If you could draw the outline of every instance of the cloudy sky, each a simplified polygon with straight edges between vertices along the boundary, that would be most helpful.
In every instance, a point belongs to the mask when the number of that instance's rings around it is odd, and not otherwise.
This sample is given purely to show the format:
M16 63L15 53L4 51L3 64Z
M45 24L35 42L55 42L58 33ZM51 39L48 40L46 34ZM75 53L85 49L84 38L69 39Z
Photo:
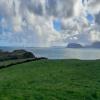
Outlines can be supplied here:
M95 41L100 41L100 0L0 0L0 46L42 46L46 47L49 46L54 46L67 45L67 43L75 42L76 43L80 43L84 45L86 45L90 44Z

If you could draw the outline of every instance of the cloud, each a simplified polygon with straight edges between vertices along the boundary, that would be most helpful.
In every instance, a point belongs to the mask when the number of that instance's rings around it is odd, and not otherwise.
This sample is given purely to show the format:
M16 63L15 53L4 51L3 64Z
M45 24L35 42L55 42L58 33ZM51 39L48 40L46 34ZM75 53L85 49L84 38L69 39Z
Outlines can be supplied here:
M25 44L26 42L26 46L29 42L31 44L29 45L36 44L34 45L44 46L48 46L52 44L54 42L61 41L63 40L62 35L63 34L57 31L56 30L53 25L53 21L59 18L62 20L62 18L69 19L67 18L73 17L75 12L74 11L74 7L78 1L72 0L61 0L63 1L57 0L1 0L0 3L0 16L4 17L2 19L2 20L4 19L7 27L3 27L1 28L5 30L7 29L11 32L6 32L2 33L1 37L3 38L7 38L3 41L11 42L11 41L18 44L19 43ZM73 6L70 6L71 5Z
M96 13L98 13L100 10L100 0L88 0L88 8L91 12Z
M94 29L89 22L90 21L86 18L88 14L89 13L93 15L94 19L96 25L94 26L96 27L97 24L100 24L99 19L99 12L100 8L99 7L100 1L98 0L92 1L94 0L88 0L88 2L87 2L84 0L85 4L83 7L81 0L1 0L0 3L0 23L1 21L0 27L3 31L4 32L1 31L0 37L0 42L1 44L3 40L7 45L12 43L16 45L31 46L49 46L61 44L65 44L67 42L76 41L80 42L79 41L83 42L87 40L87 42L92 41L91 35L87 36L89 35L87 34L92 34L94 33L89 30L97 31L97 29ZM61 28L60 31L56 30L54 26L54 21L58 20L59 19ZM90 36L91 40L87 38ZM84 36L83 37L82 41L81 40L82 36ZM96 37L95 40L98 40ZM99 32L98 30L97 34ZM98 34L95 35L98 36Z
M96 14L95 15L95 21L99 26L100 24L100 12Z

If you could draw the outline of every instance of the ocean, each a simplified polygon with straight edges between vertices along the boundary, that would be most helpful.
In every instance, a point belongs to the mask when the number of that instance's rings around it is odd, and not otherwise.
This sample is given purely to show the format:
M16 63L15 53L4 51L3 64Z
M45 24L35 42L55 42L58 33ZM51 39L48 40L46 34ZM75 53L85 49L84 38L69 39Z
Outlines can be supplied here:
M78 49L70 48L66 48L60 47L62 48L58 47L59 48L53 47L47 48L41 47L37 47L25 48L11 47L3 47L1 48L0 46L0 50L1 49L5 51L11 51L20 49L24 49L31 52L37 57L47 57L49 59L73 59L88 60L93 60L100 59L100 49L91 49L93 48L89 49L84 48Z

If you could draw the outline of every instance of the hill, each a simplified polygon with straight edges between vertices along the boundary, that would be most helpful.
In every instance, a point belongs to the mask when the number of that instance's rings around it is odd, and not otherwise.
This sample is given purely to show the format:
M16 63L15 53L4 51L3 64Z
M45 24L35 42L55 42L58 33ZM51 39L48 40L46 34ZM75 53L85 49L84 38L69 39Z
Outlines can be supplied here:
M100 100L100 61L90 61L70 60L40 60L42 61L37 61L25 63L23 64L15 65L11 67L3 69L0 69L0 100Z
M34 58L35 59L36 58L35 55L30 52L23 50L14 50L13 52L9 52L0 50L0 61L11 60L21 59Z
M84 47L80 44L76 43L69 43L67 46L67 48L82 48Z

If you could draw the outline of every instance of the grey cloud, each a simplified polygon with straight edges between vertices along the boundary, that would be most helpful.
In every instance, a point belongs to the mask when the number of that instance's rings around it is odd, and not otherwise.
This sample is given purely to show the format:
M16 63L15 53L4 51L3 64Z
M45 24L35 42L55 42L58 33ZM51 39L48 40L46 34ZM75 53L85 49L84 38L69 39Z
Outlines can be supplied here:
M46 5L46 11L48 15L56 16L57 18L57 16L60 17L71 17L73 15L74 9L73 8L75 3L74 0L61 0L63 1L57 0L47 0Z
M100 0L88 0L90 6L91 5L93 7L99 4L100 4Z
M59 0L45 0L45 3L43 4L38 0L21 0L20 8L21 7L20 9L26 9L26 8L31 12L35 13L35 14L43 16L42 15L50 16L61 17L69 17L73 16L74 12L74 4L76 3L75 0L61 0L63 1Z
M100 24L100 12L96 14L95 17L95 21L99 26Z
M91 12L95 14L99 12L100 10L100 0L88 0L88 7L87 11L89 9Z
M31 1L33 0L21 0L20 7L21 10L23 10L27 8L29 11L38 15L43 15L43 7L41 3L42 2L40 2L36 0Z
M42 6L41 3L34 4L34 6L33 6L33 10L35 14L38 14L38 15L43 15L43 7ZM32 8L29 8L32 9ZM30 7L32 7L30 6Z

